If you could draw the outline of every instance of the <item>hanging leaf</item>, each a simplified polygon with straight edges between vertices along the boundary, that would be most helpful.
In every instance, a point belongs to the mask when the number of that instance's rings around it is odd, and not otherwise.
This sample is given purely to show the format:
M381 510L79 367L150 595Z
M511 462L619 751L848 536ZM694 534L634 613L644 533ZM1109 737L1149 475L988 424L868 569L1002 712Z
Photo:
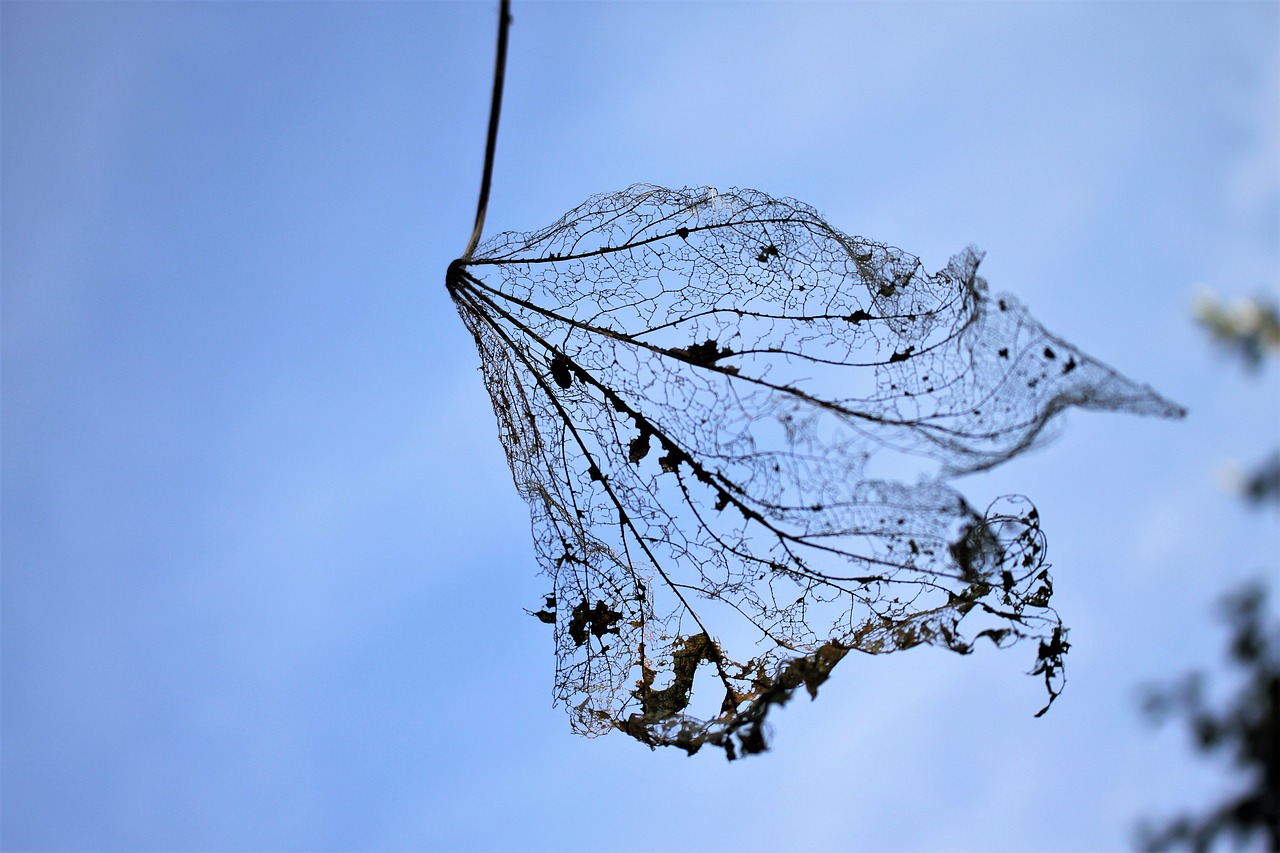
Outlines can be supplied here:
M1066 632L1050 603L1052 589L1037 512L1025 498L1006 497L979 513L948 483L956 475L992 467L1031 447L1052 417L1068 406L1178 417L1180 409L1046 332L1012 297L991 298L976 272L981 254L969 248L932 276L906 252L836 231L807 205L749 190L669 189L638 184L618 194L595 196L544 231L500 234L449 267L447 286L476 343L517 488L531 508L536 552L555 596L556 697L569 707L575 730L592 735L618 729L650 745L721 746L730 758L765 749L765 714L803 686L811 696L848 651L879 654L929 643L967 654L981 636L1002 647L1026 638L1039 644L1033 672L1044 678L1050 704L1062 689Z

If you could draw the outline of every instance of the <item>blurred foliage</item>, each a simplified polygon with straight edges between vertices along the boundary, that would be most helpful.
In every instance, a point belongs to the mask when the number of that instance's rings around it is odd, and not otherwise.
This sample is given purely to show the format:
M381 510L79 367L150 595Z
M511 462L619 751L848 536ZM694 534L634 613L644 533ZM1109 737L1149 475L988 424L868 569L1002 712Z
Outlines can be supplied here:
M1270 850L1280 850L1280 683L1280 624L1267 618L1265 585L1255 580L1224 599L1223 613L1232 631L1228 663L1242 672L1243 682L1224 708L1215 711L1204 697L1204 673L1194 671L1168 687L1150 690L1144 698L1144 713L1158 723L1172 716L1184 717L1199 751L1210 754L1226 754L1247 782L1241 792L1198 816L1182 814L1159 825L1144 824L1140 829L1140 847L1154 852L1182 847L1205 852L1222 836L1231 836L1237 845L1259 836L1265 839Z
M1247 501L1256 505L1269 504L1280 505L1280 451L1277 451L1245 477L1240 490Z
M1195 309L1196 318L1220 347L1239 356L1248 370L1257 372L1264 366L1268 355L1280 355L1280 312L1271 298L1263 296L1238 299L1228 305L1210 292L1204 292L1197 299ZM1280 451L1276 451L1249 472L1236 478L1235 489L1252 505L1280 505Z
M1227 755L1245 782L1238 794L1198 815L1184 813L1160 823L1144 822L1139 829L1139 846L1148 852L1183 848L1206 852L1220 839L1228 836L1238 845L1262 839L1268 850L1280 851L1280 621L1267 618L1267 585L1254 580L1224 598L1222 614L1232 629L1227 663L1243 677L1237 690L1221 709L1215 711L1205 697L1205 674L1195 670L1167 687L1147 690L1143 704L1144 713L1157 724L1172 716L1184 718L1198 751L1211 755ZM1275 304L1264 298L1240 300L1228 306L1209 294L1198 299L1196 317L1220 346L1240 355L1249 371L1261 370L1267 355L1280 355L1280 321ZM1238 481L1240 496L1248 503L1280 505L1280 449Z
M1242 298L1228 305L1210 293L1204 293L1197 300L1195 311L1197 319L1220 346L1241 356L1248 367L1256 370L1262 366L1267 355L1280 352L1280 314L1275 303L1266 297Z

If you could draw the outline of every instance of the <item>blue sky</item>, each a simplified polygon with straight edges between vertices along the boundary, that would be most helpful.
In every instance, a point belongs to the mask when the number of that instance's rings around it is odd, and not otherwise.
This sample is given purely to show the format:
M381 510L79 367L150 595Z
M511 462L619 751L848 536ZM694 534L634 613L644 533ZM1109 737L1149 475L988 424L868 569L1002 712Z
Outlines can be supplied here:
M961 657L928 650L844 661L815 702L799 701L775 715L775 751L743 762L649 752L624 736L580 740L551 700L550 632L523 613L545 593L470 339L447 298L442 277L470 234L487 116L495 10L490 3L6 3L0 8L3 174L3 846L7 849L1122 850L1136 818L1210 798L1229 782L1189 756L1180 731L1149 732L1136 713L1137 686L1220 659L1212 602L1240 578L1277 570L1277 516L1246 511L1217 485L1223 463L1259 461L1280 439L1277 373L1251 378L1214 350L1191 320L1194 293L1207 286L1227 297L1280 291L1280 7L1273 3L544 4L515 2L505 110L487 232L541 228L590 195L635 183L753 187L812 203L838 228L917 253L931 271L971 242L988 251L982 270L994 289L1014 292L1050 330L1189 408L1182 423L1071 413L1053 444L959 485L975 505L1012 490L1035 500L1048 533L1058 609L1072 630L1067 692L1043 719L1026 648Z

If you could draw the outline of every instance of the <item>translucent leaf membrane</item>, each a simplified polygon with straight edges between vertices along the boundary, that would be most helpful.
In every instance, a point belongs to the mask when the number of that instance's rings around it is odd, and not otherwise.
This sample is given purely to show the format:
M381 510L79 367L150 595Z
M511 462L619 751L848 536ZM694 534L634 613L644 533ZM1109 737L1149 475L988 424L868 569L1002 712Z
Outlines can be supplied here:
M981 636L1001 646L1030 638L1038 647L1033 672L1044 679L1050 704L1062 689L1066 633L1050 602L1052 589L1037 512L1025 498L1006 497L979 513L947 482L955 475L991 467L1032 446L1051 417L1070 406L1178 417L1181 409L1046 332L1011 296L991 297L976 272L981 254L969 248L932 276L909 253L834 230L809 206L750 190L670 189L638 184L618 194L595 196L544 231L500 234L448 270L449 291L476 341L516 486L531 508L537 555L554 588L536 615L555 626L556 697L569 707L575 729L590 735L618 729L650 745L721 746L730 758L765 749L765 714L803 686L811 694L850 650L878 654L930 643L967 654ZM926 462L921 477L908 484L877 476L870 463L905 454Z

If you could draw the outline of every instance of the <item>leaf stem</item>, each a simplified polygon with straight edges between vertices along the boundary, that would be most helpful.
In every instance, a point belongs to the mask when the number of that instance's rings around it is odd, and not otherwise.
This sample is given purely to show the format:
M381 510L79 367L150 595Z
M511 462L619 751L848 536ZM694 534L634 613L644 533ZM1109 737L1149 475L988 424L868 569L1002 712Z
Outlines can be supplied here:
M478 244L482 233L489 197L504 81L508 35L508 31L511 20L510 11L510 0L501 0L493 90L481 186L479 195L475 222L470 239L462 256L463 260L470 259Z

